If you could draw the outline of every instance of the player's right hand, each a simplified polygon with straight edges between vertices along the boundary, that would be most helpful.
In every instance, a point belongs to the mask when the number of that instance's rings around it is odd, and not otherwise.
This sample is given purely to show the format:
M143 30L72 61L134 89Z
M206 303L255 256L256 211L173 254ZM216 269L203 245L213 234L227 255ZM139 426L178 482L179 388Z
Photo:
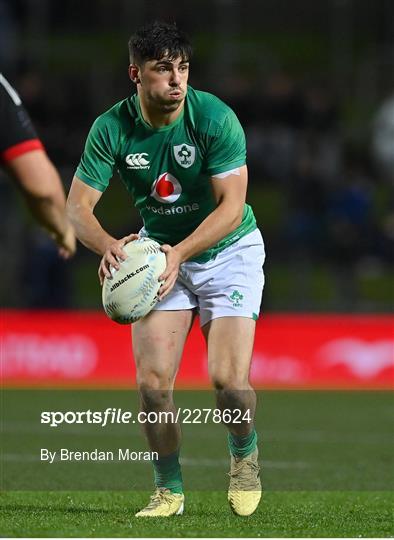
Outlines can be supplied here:
M112 279L112 274L110 268L111 266L117 270L119 269L121 261L126 259L128 257L122 249L123 246L130 242L139 238L139 234L131 234L124 237L119 240L114 241L113 243L108 246L101 260L98 271L99 281L100 279L100 285L103 285L104 279L106 277Z

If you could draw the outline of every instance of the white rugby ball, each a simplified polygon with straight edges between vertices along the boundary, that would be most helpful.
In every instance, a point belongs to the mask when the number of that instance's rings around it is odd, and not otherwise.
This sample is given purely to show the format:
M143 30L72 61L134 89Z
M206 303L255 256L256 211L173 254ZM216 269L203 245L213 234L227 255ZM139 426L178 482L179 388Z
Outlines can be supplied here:
M109 318L120 324L129 324L137 321L149 313L157 302L159 289L161 284L158 279L166 267L166 256L160 249L160 245L152 239L146 238L140 238L125 245L122 249L127 255L127 259L120 262L119 271L111 267L112 279L105 278L102 289L102 300L104 309Z

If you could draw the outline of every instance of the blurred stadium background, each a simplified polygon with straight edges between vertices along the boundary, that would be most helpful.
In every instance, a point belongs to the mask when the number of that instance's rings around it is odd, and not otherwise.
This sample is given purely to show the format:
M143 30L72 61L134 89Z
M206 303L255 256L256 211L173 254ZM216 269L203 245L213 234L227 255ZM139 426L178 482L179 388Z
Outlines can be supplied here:
M393 255L394 222L393 199L394 161L394 6L392 0L334 0L321 2L274 0L190 0L187 4L171 1L120 0L91 2L35 0L0 0L0 69L17 87L53 160L68 189L90 126L96 116L133 91L127 72L127 39L134 29L149 18L174 20L190 34L196 49L190 80L192 86L215 93L235 109L247 133L250 184L248 196L265 239L267 254L263 313L278 314L279 319L268 317L258 326L264 336L264 321L274 325L278 334L267 334L260 351L267 361L267 346L278 372L289 371L288 382L295 378L288 355L309 358L328 343L322 338L309 355L304 345L311 334L311 321L321 320L314 335L322 330L342 345L340 356L357 357L360 370L383 378L386 386L391 383L392 325L393 280L390 271ZM52 244L31 220L10 180L0 175L1 248L5 256L0 283L3 307L12 309L75 310L62 316L36 315L35 321L43 320L35 338L28 330L37 323L15 311L4 318L9 327L3 352L10 367L30 349L32 358L45 356L37 336L50 337L53 321L67 329L72 313L83 319L83 310L101 310L101 293L96 275L98 259L81 245L73 262L60 262ZM105 227L117 236L139 230L140 222L120 182L115 178L99 205L98 214ZM277 351L275 347L292 328L294 335L286 350ZM310 319L280 319L286 314L321 314ZM124 329L111 327L111 331L129 343ZM79 329L92 327L89 313ZM44 351L59 350L57 341L47 346ZM343 313L345 318L328 319L324 316ZM367 319L352 317L348 314L369 315ZM16 339L19 331L31 338ZM80 344L76 356L86 349ZM92 339L101 340L98 331Z

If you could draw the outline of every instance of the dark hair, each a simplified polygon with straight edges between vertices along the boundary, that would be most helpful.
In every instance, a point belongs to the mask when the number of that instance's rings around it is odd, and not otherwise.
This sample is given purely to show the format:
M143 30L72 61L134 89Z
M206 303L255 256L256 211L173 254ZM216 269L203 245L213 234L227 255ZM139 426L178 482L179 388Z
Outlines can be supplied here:
M159 60L165 56L172 60L181 57L183 61L189 61L192 55L192 46L186 34L177 28L175 22L174 24L156 21L145 25L130 37L128 44L130 57L130 62L140 65L149 60Z

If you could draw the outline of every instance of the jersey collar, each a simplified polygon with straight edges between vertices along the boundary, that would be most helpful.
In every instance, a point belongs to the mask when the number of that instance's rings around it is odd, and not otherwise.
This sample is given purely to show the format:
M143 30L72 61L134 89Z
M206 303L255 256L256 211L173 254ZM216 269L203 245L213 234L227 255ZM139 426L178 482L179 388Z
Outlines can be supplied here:
M174 121L167 125L157 128L155 128L150 125L144 120L141 109L140 102L138 94L135 94L135 101L138 118L144 127L150 131L155 132L162 132L170 130L181 122L184 116L185 102L182 110L178 117ZM187 99L187 94L185 99Z

